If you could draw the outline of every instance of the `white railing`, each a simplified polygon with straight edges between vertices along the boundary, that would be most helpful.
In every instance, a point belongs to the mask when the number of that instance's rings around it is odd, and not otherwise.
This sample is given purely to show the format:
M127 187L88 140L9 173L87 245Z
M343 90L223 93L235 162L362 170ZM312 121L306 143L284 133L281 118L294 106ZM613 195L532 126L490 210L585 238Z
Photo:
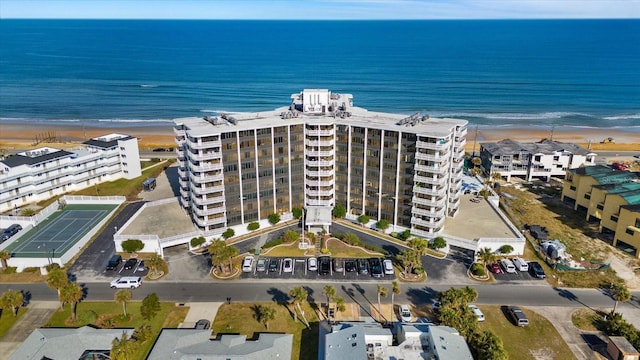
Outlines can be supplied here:
M434 143L430 142L420 141L416 141L416 148L432 149L436 150L445 148L448 144L447 142L442 143L439 141Z
M307 136L332 136L334 135L334 131L333 129L329 130L317 129L308 129L306 130Z

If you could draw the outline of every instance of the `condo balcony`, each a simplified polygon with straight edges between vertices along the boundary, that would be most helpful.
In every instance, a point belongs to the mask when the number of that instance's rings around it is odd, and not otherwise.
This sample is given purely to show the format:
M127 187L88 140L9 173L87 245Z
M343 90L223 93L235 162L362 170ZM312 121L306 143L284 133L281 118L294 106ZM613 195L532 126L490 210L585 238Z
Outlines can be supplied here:
M411 224L414 225L430 228L437 228L441 227L444 223L444 217L438 218L432 218L428 220L420 219L422 218L412 217L411 220Z
M201 163L198 165L192 164L194 163L189 163L188 165L191 172L203 172L215 170L223 170L223 165L221 161L215 163L207 162Z
M306 154L307 156L312 157L331 157L335 156L333 151L323 150L315 150L307 148L306 150L305 148Z
M217 192L221 192L224 191L224 185L206 186L197 186L192 183L192 185L190 185L191 191L192 192L198 194L209 194Z
M329 146L333 147L335 144L335 139L329 139L325 140L321 139L320 140L316 139L311 139L307 138L306 140L305 138L305 145L308 146Z
M430 200L429 199L416 196L413 196L412 201L412 203L417 204L419 204L425 206L432 206L443 205L444 203L444 197L434 199Z
M316 197L320 196L333 197L334 193L334 190L314 190L306 189L305 192L308 198L311 197Z
M225 197L223 196L201 197L196 194L191 193L191 199L192 203L194 203L198 205L207 205L216 204L220 203L221 204L225 201Z
M222 206L220 207L216 207L204 209L200 209L197 207L192 207L193 212L199 216L207 216L217 214L225 214L225 208L226 207Z
M434 210L431 210L421 209L414 206L411 211L414 215L426 216L432 218L438 218L444 216L445 212L444 203L443 201L440 208L434 208Z
M306 136L334 136L335 133L333 129L311 129L307 128L306 131Z
M434 185L446 185L448 177L444 176L433 176L425 177L427 176L414 175L414 182L416 183L420 183Z
M449 169L448 168L447 166L431 165L427 165L415 164L414 167L415 170L432 174L443 174L447 173Z
M184 129L179 129L175 127L174 126L173 131L177 138L178 137L185 137L186 135L186 133Z
M189 157L192 161L200 161L217 159L221 159L223 154L219 151L208 151L202 154L195 153L188 151L187 153Z
M438 150L445 149L449 146L449 142L446 141L428 142L418 140L417 142L416 140L416 146L417 148Z
M196 175L190 174L190 178L192 182L201 183L206 183L211 182L220 181L224 179L224 175L222 171L221 170L218 174L206 175Z
M191 149L200 149L217 148L221 148L222 146L221 142L220 140L208 141L195 142L188 138L187 137L186 142Z
M315 186L320 187L325 187L334 186L334 182L332 179L328 180L320 179L319 181L318 178L313 178L307 177L306 180L307 185Z
M190 195L190 193L186 190L181 187L180 190L180 194L181 198L188 199Z
M222 216L220 217L213 218L209 219L205 219L204 217L194 217L194 220L198 226L203 227L207 226L208 225L212 225L226 222L226 216Z
M321 177L331 177L334 175L334 171L330 170L314 170L306 169L305 172L307 177L316 177L314 178Z
M321 199L305 199L306 205L309 206L333 206L334 204L334 199L329 199L325 200Z
M305 165L307 166L318 167L320 166L325 167L333 167L334 163L333 161L329 160L312 160L306 159L305 161Z
M447 187L443 186L439 187L423 186L414 186L413 191L414 193L418 193L428 195L445 196Z

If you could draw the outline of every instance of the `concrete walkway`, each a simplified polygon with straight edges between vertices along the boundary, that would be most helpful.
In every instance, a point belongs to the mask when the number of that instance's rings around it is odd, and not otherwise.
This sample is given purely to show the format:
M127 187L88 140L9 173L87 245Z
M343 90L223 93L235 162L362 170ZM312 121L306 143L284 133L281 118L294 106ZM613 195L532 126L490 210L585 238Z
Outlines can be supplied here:
M5 359L9 357L35 329L44 326L51 316L56 312L59 307L59 302L53 301L32 301L28 306L26 313L19 319L0 341L0 358Z
M182 328L194 328L197 321L201 319L205 319L209 320L212 325L217 313L218 309L224 303L220 302L197 302L193 303L185 303L185 306L189 306L189 310L183 322L177 327Z

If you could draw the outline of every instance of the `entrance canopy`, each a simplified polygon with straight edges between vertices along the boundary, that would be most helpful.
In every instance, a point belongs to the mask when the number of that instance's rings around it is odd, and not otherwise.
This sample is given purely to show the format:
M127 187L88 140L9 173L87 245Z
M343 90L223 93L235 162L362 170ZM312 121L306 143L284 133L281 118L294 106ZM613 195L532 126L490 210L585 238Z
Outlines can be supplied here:
M332 207L328 206L308 206L304 209L306 210L305 225L308 226L326 226L331 225L332 217Z

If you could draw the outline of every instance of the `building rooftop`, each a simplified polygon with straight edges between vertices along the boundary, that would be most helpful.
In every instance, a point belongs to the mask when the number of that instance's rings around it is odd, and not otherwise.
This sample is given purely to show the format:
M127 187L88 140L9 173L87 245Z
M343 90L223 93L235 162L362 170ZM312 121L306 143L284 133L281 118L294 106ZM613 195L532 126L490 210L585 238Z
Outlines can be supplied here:
M482 147L494 155L506 155L524 152L534 154L570 153L571 154L584 155L595 154L574 143L567 143L545 139L538 142L520 142L510 139L506 139L497 142L487 143L481 143Z
M67 157L73 155L73 153L64 150L48 147L44 147L18 153L12 156L10 156L1 161L5 166L11 168L23 165L33 165Z
M224 360L229 358L251 360L278 359L287 359L291 358L293 334L260 333L256 341L246 341L246 335L221 335L219 339L211 339L211 330L183 329L163 329L147 359L152 360L189 359L214 360Z
M327 105L321 109L317 109L302 103L307 92L318 92L322 95L329 90L319 89L306 89L299 94L292 94L293 103L289 106L260 112L240 112L220 113L215 116L207 117L191 117L175 119L175 124L185 126L193 135L202 137L217 134L228 131L245 130L263 127L277 126L279 124L303 124L307 123L328 124L347 124L366 127L424 134L431 137L447 137L455 126L466 126L468 122L460 119L438 118L432 118L426 115L416 114L411 115L387 113L369 111L363 108L353 107L351 103L352 96L348 94L334 94L329 92L330 101L347 104L345 107L339 106L342 110L327 110Z
M89 146L102 148L107 149L115 147L118 145L118 140L128 140L134 137L115 133L110 134L94 138L93 138L82 143Z
M630 182L639 178L633 172L617 170L601 165L582 167L569 170L574 173L583 176L592 176L600 185L609 184L620 184Z

